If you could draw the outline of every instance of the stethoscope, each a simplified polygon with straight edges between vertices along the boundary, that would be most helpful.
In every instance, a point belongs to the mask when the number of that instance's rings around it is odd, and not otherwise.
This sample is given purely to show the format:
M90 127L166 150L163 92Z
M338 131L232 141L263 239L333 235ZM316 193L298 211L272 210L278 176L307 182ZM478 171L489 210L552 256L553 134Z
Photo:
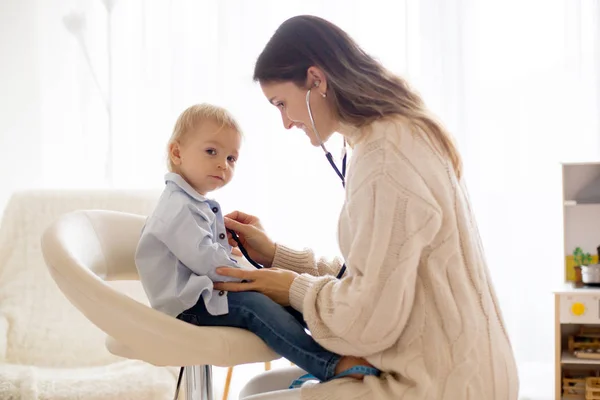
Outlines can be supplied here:
M346 147L346 140L344 139L343 155L342 160L342 169L340 171L333 159L332 154L327 149L319 134L315 124L310 104L310 97L311 89L308 89L306 96L306 104L309 116L313 131L319 141L319 145L323 150L328 161L338 176L340 177L343 187L345 187L346 164L347 160ZM248 254L234 230L228 230L234 240L237 244L244 257L255 267L259 269L263 268L263 266L254 261ZM345 272L346 268L346 264L343 264L337 276L337 280L341 278ZM319 86L318 82L315 82L314 87L318 87Z

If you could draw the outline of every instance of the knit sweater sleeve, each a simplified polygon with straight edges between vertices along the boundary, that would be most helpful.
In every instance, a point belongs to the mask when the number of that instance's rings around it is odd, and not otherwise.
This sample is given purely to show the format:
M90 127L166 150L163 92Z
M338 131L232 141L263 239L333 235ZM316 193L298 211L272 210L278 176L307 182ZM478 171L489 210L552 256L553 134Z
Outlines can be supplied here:
M348 198L347 205L349 214L351 245L346 260L348 268L352 273L340 280L330 276L318 277L302 274L295 279L290 290L290 301L292 306L302 312L314 338L327 349L343 355L366 356L388 349L399 339L411 312L414 300L418 266L424 249L431 244L441 225L441 213L436 204L398 185L398 181L385 174L367 180Z
M313 251L309 249L295 250L277 243L275 257L272 266L280 268L294 271L298 273L304 273L315 276L324 276L328 275L337 276L337 275L343 264L342 260L337 257L330 261L323 258L316 258Z

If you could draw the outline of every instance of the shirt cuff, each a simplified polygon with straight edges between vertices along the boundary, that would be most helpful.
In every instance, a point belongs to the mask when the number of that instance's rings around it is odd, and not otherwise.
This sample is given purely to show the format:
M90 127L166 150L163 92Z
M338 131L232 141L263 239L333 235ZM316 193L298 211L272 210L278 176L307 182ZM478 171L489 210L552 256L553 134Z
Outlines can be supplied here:
M307 274L301 274L295 278L290 288L289 292L289 296L290 304L293 308L302 313L304 300L307 292L314 283L322 278L317 277Z

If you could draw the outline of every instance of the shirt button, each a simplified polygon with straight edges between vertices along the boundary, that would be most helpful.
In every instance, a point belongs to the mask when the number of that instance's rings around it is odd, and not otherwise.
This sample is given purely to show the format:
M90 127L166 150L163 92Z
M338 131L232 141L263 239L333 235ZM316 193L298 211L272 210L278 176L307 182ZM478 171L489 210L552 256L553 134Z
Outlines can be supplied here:
M222 232L219 236L220 239L225 239L226 235L223 233Z
M217 207L213 207L212 210L214 213L218 213L218 211L219 211Z
M225 293L226 292L222 290L220 291L219 291L218 295L221 296L223 296Z

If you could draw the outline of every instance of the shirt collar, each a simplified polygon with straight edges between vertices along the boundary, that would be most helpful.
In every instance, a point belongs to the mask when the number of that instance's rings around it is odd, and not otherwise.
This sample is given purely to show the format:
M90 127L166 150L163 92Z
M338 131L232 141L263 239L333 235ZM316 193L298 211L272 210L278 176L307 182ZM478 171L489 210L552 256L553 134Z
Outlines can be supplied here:
M191 197L198 201L207 203L208 199L200 194L193 188L189 184L183 177L176 173L170 172L165 175L165 183L172 182L181 189L187 194Z

